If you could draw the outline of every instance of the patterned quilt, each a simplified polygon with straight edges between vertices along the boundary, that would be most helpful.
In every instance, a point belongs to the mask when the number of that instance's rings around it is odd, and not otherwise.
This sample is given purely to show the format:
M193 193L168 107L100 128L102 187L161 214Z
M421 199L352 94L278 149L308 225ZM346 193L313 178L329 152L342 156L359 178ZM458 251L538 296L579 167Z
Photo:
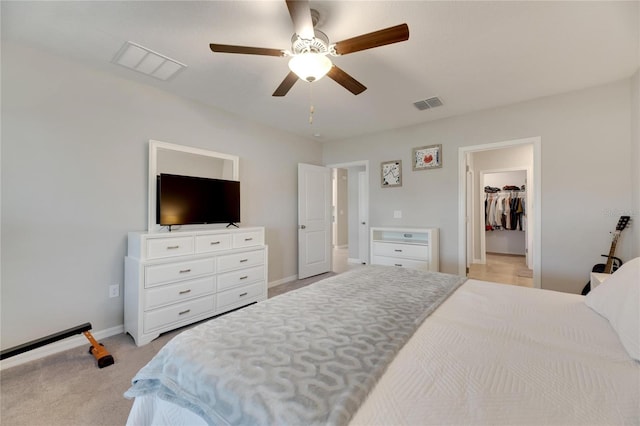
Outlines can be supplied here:
M467 278L446 274L425 272L396 267L368 266L350 271L214 319L182 333L169 342L132 380L132 386L124 395L129 398L151 393L196 412L211 425L342 425L348 423L393 358L427 316L437 308Z

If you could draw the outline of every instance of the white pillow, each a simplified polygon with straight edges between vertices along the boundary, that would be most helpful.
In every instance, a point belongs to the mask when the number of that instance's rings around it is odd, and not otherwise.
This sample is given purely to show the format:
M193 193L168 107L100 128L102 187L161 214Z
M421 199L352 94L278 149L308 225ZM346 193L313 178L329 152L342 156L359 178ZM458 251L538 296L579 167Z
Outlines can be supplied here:
M608 278L588 293L585 299L585 303L599 314L608 319L629 355L633 358L640 361L640 256L625 263Z

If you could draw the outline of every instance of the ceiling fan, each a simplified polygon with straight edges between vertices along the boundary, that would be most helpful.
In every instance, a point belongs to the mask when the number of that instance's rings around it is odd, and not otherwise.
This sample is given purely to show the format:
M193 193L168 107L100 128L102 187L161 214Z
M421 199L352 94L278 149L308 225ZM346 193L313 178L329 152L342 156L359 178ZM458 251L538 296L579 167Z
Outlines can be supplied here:
M319 13L315 10L310 8L309 1L303 0L286 0L287 5L294 28L291 50L284 50L268 48L228 45L210 43L212 52L261 55L281 57L285 56L290 57L289 64L290 72L271 96L285 96L299 78L311 82L316 81L326 75L355 95L362 93L367 88L344 71L331 62L327 56L338 56L408 40L409 36L409 29L406 23L365 34L331 44L326 34L314 28L319 19Z

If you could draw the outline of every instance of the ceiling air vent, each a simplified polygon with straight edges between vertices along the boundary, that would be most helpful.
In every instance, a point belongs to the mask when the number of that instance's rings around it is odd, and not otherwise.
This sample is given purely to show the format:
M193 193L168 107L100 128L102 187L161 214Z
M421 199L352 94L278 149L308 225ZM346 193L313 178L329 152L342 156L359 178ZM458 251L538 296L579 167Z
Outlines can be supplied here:
M415 102L414 101L414 106L419 110L426 110L432 108L438 107L443 105L442 101L437 97L433 97L428 99Z
M122 47L116 55L112 62L125 67L162 80L169 80L182 70L188 66L175 60L132 42L128 41Z

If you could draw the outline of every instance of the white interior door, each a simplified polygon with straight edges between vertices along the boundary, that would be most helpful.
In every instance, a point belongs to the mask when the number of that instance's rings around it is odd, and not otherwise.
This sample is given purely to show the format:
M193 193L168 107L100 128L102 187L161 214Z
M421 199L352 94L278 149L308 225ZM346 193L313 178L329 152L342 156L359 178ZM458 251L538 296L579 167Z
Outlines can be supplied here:
M368 206L368 181L366 172L358 172L358 209L359 221L358 230L359 234L358 236L359 248L358 252L360 261L364 264L369 264L369 220L368 215L369 211Z
M298 247L299 251L298 264L298 278L300 279L320 274L331 270L331 203L332 199L331 182L331 172L330 168L300 163L298 167Z
M466 255L466 273L468 275L473 258L474 248L474 240L473 217L474 206L473 199L474 188L473 183L474 181L473 174L468 165L468 157L467 155L466 176L465 194L466 200L466 228L465 226L467 246Z

